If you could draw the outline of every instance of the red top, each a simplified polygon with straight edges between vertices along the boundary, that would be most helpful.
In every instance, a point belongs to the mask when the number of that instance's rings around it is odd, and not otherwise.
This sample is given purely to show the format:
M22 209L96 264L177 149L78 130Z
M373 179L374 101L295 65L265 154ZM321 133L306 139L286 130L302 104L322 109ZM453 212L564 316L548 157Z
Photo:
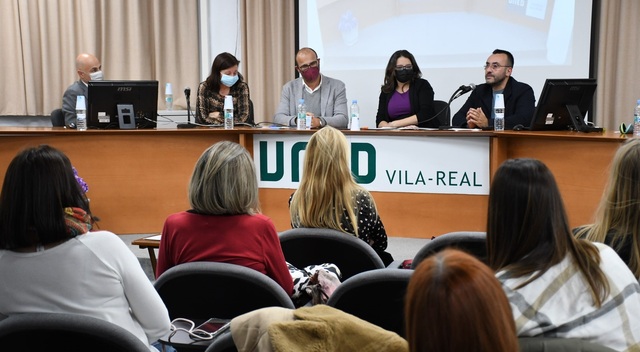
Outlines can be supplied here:
M277 282L290 296L293 291L293 282L284 258L277 232L271 219L261 214L251 215L203 215L186 212L180 212L169 216L165 221L160 244L156 272L156 278L173 266L188 262L203 261L222 262L245 266L265 274Z

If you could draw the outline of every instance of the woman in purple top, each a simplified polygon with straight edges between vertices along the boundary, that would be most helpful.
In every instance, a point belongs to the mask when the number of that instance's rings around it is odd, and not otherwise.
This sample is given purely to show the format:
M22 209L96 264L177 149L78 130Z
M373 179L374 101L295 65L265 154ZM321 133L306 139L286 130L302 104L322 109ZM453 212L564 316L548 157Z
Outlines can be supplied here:
M377 127L397 127L412 126L438 128L440 123L435 115L433 104L434 98L434 92L428 81L421 78L422 74L413 55L406 50L398 50L391 57L386 68L384 81L381 90L376 120Z

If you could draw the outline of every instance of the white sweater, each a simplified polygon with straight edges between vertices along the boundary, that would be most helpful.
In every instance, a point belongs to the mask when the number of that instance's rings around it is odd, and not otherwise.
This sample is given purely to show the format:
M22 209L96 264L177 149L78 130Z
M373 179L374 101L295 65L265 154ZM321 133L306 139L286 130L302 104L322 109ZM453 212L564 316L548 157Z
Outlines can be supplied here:
M0 314L7 315L30 312L60 312L82 314L106 320L124 328L132 333L149 346L150 350L155 351L151 344L170 330L170 322L167 309L133 253L117 235L106 231L97 231L81 235L52 248L40 252L22 253L4 250L0 250Z

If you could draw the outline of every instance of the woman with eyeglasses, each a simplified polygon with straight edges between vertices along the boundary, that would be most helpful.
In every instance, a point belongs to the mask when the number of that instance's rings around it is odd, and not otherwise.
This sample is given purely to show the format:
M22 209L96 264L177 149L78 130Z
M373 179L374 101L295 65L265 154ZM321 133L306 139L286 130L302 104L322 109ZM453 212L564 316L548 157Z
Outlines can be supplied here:
M200 124L211 124L222 125L224 122L224 108L225 96L230 95L233 97L234 118L234 123L253 123L253 118L250 114L250 97L249 88L243 77L238 71L239 60L234 56L226 51L216 56L212 64L210 75L199 85L196 104L195 121Z
M397 50L391 57L387 65L383 84L381 90L376 120L377 127L396 127L413 126L439 128L439 122L434 110L434 92L429 82L422 78L422 73L413 55L408 50Z

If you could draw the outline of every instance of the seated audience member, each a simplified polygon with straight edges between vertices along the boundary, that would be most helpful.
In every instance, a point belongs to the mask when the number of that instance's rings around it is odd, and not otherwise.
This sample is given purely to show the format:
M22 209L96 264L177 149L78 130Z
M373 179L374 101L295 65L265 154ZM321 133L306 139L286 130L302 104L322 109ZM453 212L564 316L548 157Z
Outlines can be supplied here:
M422 78L422 73L413 55L408 50L397 50L390 58L385 71L384 81L380 92L376 123L377 127L402 127L412 125L422 127L438 128L440 124L434 110L434 92L429 82Z
M306 147L302 177L298 188L290 198L290 212L292 227L321 228L334 229L358 237L367 243L378 253L385 264L390 264L394 260L389 253L385 251L387 247L387 234L379 215L373 198L367 190L355 182L349 166L349 145L343 133L332 127L327 127L321 129L313 134Z
M281 248L277 232L271 219L259 213L258 185L253 160L247 151L238 143L223 141L212 145L201 155L196 164L189 184L188 195L191 210L170 215L165 221L160 244L156 272L156 277L175 265L188 262L203 261L224 262L249 267L270 277L280 285L288 294L292 294L293 282Z
M634 274L636 278L640 278L640 139L630 139L619 148L614 157L610 172L608 183L595 216L595 223L580 228L577 232L577 236L596 242L602 242L612 247L629 267Z
M552 173L542 162L532 159L512 159L504 162L495 173L490 189L487 228L488 265L494 270L510 301L518 337L547 336L581 339L620 351L640 350L640 287L635 277L616 253L607 245L576 238L572 235L560 193Z
M469 254L455 249L446 249L427 258L417 266L408 285L405 306L406 335L411 352L433 351L446 352L464 351L491 352L515 352L519 350L515 326L509 302L499 282L490 268Z
M320 60L314 50L310 48L301 48L296 55L296 70L302 76L283 85L280 102L273 119L275 123L290 126L296 126L297 114L297 107L301 98L305 101L307 113L312 115L312 128L318 128L328 125L338 128L347 128L348 114L345 85L342 81L320 74Z
M76 68L79 79L67 88L63 95L62 102L62 109L64 116L66 126L75 127L76 121L76 101L78 95L83 95L88 104L88 82L92 80L97 81L103 79L103 74L101 64L99 60L93 55L84 53L77 56L76 61Z
M505 106L504 119L506 129L511 129L517 125L530 126L535 107L535 99L533 89L527 84L517 81L511 76L514 64L513 54L505 50L495 49L484 65L486 83L478 85L471 93L466 102L453 117L452 125L457 127L480 128L493 127L493 122L495 117L493 108L496 94L503 94Z
M126 329L155 351L151 344L170 331L170 321L166 307L141 267L135 255L117 235L106 231L90 231L93 223L88 200L76 179L69 159L61 152L47 145L24 149L12 161L8 167L0 196L0 282L0 315L11 315L30 312L69 313L91 316L111 322Z
M198 88L196 107L196 123L203 124L224 124L224 108L225 96L230 95L233 97L234 118L234 123L253 123L250 119L250 98L249 87L242 76L238 71L239 62L236 57L229 53L224 52L216 56L212 64L210 74L205 81L201 82Z

